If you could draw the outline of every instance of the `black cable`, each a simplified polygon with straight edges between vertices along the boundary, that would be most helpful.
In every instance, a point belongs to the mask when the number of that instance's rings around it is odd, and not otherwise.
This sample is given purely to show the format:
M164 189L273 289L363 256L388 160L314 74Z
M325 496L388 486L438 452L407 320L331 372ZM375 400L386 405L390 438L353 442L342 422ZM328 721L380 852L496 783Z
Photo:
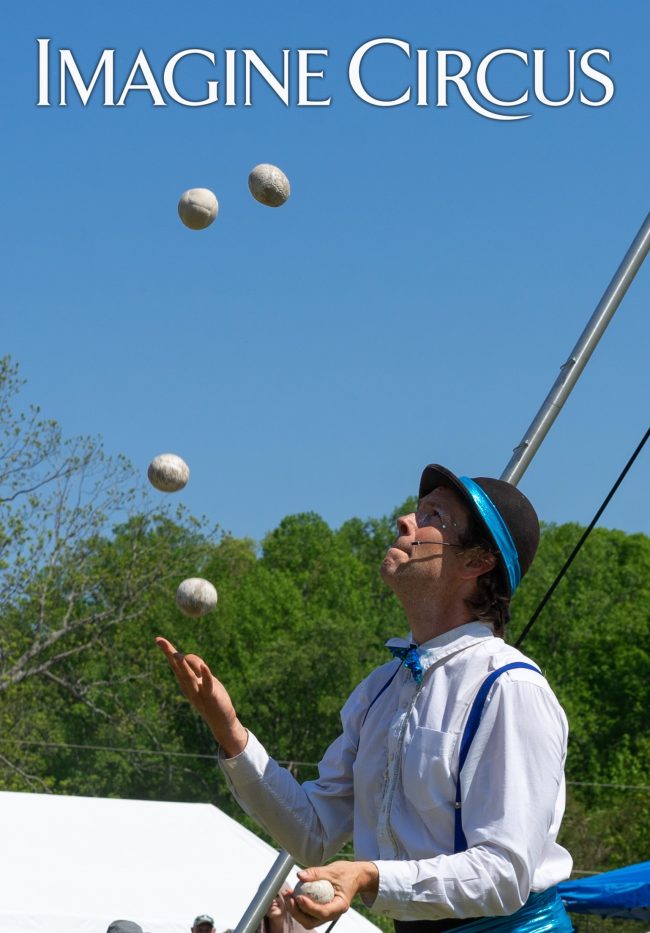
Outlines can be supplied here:
M523 631L515 643L515 647L519 648L532 626L549 600L600 517L614 495L645 444L650 434L649 428L625 466L589 525L583 534L548 590L537 607Z
M329 933L336 924L342 915L339 915L339 917L335 918L326 929L325 933Z

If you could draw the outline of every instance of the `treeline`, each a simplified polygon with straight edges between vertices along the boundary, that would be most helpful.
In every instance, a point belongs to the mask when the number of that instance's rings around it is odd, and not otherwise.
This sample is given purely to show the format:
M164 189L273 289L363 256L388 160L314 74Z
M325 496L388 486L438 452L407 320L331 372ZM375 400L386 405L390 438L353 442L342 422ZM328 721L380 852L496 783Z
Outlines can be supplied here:
M289 516L258 545L211 530L185 513L155 509L139 491L128 463L106 459L99 443L87 439L66 442L55 424L42 421L37 411L16 413L17 372L6 359L0 369L0 418L5 426L0 461L0 790L211 802L251 826L229 797L216 765L213 738L180 695L153 637L163 633L185 651L201 653L229 688L243 722L302 780L311 778L324 748L338 734L341 703L360 678L387 659L384 640L406 632L402 610L376 571L394 531L394 518L413 503L402 503L391 516L367 521L352 519L334 531L316 514ZM568 807L561 841L571 850L577 870L601 871L650 858L650 657L649 642L650 538L596 528L525 642L525 651L541 665L568 713L571 728ZM514 601L509 640L515 640L580 535L578 525L544 526L539 555ZM186 576L203 576L215 582L220 597L216 612L202 620L187 620L175 609L174 589ZM591 920L588 930L615 929Z

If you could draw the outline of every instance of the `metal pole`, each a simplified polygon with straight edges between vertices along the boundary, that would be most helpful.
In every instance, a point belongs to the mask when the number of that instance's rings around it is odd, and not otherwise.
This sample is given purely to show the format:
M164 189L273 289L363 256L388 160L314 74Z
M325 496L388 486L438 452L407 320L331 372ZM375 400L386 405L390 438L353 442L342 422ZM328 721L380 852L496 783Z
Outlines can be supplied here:
M266 913L273 899L282 886L294 864L292 857L284 850L280 850L278 856L266 877L262 881L256 894L233 933L253 933L258 927Z
M649 213L567 361L561 366L559 375L540 409L501 475L501 479L517 485L558 414L580 375L650 249L650 217Z

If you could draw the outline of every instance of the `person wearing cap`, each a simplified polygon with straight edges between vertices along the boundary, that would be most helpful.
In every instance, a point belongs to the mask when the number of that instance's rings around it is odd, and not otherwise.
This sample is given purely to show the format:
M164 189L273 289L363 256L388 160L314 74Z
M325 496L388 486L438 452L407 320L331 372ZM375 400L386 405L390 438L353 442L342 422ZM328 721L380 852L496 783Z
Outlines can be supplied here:
M220 747L220 765L238 802L300 863L315 866L298 873L301 880L329 879L335 888L334 901L322 906L303 896L288 899L290 912L307 928L330 921L345 911L357 893L373 911L393 919L397 933L438 933L464 926L464 933L494 930L503 933L569 932L572 928L556 891L556 884L570 875L571 855L556 842L564 807L564 769L568 730L566 717L539 668L502 639L512 596L533 560L539 540L539 523L532 505L516 487L497 479L461 477L434 463L422 472L417 510L398 519L396 540L383 559L380 573L403 606L410 628L409 639L391 639L386 646L394 658L371 673L353 692L341 711L342 731L321 760L318 779L301 785L269 756L256 738L241 725L226 691L201 658L179 654L166 639L158 639L186 697L205 718ZM328 862L351 837L356 860Z
M132 921L126 920L116 920L111 923L107 929L107 933L143 933L142 927L138 924Z
M212 917L206 914L201 914L196 917L191 928L192 933L215 933L214 921Z

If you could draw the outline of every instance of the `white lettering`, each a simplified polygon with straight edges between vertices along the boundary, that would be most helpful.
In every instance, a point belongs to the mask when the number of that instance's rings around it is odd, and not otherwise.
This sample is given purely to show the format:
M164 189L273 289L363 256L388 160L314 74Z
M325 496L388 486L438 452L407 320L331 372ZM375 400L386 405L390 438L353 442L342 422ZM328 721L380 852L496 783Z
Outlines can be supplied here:
M487 81L487 70L490 64L498 57L505 55L511 55L519 58L528 66L528 56L525 52L515 49L503 49L491 52L482 59L477 68L476 80L478 89L484 98L493 105L505 107L521 105L527 102L529 93L528 90L516 100L502 100L494 96L489 89Z
M252 106L251 83L251 67L252 65L287 107L289 105L289 49L283 49L283 77L282 84L278 79L253 49L242 49L245 59L245 97L244 106Z
M472 63L470 58L466 53L459 50L438 50L437 75L438 89L437 100L437 106L444 107L448 106L447 101L447 83L451 81L457 86L464 101L473 111L492 120L509 121L527 118L531 114L511 115L494 113L483 108L474 99L464 79L470 71ZM454 56L460 60L462 68L454 75L448 75L447 62L449 56Z
M349 82L356 95L365 102L377 106L383 107L396 106L408 102L411 95L411 90L409 86L399 98L388 100L379 99L370 95L361 81L360 72L362 60L369 50L379 45L392 45L400 48L410 59L410 47L408 43L397 39L389 38L379 38L365 43L355 51L350 61L348 72Z
M575 87L575 49L569 49L569 89L565 98L558 101L553 101L546 96L544 88L544 63L545 49L533 49L534 63L534 89L537 100L547 106L558 107L563 106L569 102L573 98Z
M328 49L298 49L298 75L299 79L298 102L298 106L328 106L331 102L331 96L325 99L311 100L309 96L308 82L310 78L318 78L322 79L324 76L324 71L309 72L309 55L319 55L328 56Z
M428 106L428 49L418 49L416 53L417 57L417 106Z
M580 57L577 77L576 48L557 52L561 73L565 59L569 68L566 92L558 99L549 98L547 88L555 89L558 80L550 71L548 50L504 48L490 51L475 63L467 52L456 49L417 49L414 63L410 42L390 36L367 40L353 52L348 65L348 81L356 97L373 107L394 107L412 102L416 107L449 107L449 94L459 96L472 111L490 120L507 121L526 119L532 114L511 111L536 99L543 106L557 108L570 103L579 94L580 103L592 107L604 106L614 98L614 78L592 62L600 57L610 63L610 51L599 48L586 50ZM299 107L330 106L333 96L317 97L323 91L315 82L325 80L325 63L319 68L315 58L329 56L328 48L283 49L281 71L276 74L254 49L224 49L223 75L217 70L217 52L200 48L189 48L174 52L156 77L142 48L138 51L116 105L115 100L121 84L115 85L115 49L103 49L88 81L83 74L70 48L58 49L59 75L55 76L55 64L50 62L50 38L37 38L37 107L50 107L50 79L59 85L59 106L68 106L68 92L76 94L84 108L103 82L103 107L124 106L131 91L147 90L155 107L165 107L170 100L186 107L200 107L221 102L227 107L253 105L254 71L287 108L290 104L292 80L297 86L292 99ZM368 87L361 75L367 54L376 48L391 48L379 54L387 56L393 68L380 70L381 78L398 74L401 61L391 49L395 48L408 60L397 86L380 84L377 89L390 96L378 98ZM177 87L180 62L196 56L209 61L216 79L209 72L199 86L198 97L187 98ZM528 69L524 82L514 83L514 98L504 99L494 92L503 65L493 68L494 63L514 57ZM375 56L371 65L377 70L384 60ZM509 63L508 68L519 74L519 66ZM366 72L366 80L372 83L371 72ZM292 70L291 55L297 56ZM239 90L244 79L244 94ZM432 63L436 55L436 71Z
M584 75L602 85L604 89L604 95L600 100L596 101L590 99L580 90L580 102L590 106L602 106L611 101L614 95L614 84L612 80L608 75L593 68L589 65L589 60L592 55L600 55L604 57L606 61L610 62L610 54L608 50L602 49L593 49L586 52L581 56L580 63L580 67Z
M163 79L164 86L171 98L178 103L186 106L195 107L216 103L218 99L218 81L214 80L207 81L208 97L197 101L185 98L178 93L174 81L174 71L179 61L190 55L199 55L208 59L214 67L216 63L215 53L201 49L186 49L175 54L168 62L164 70Z
M49 95L49 51L48 47L51 39L37 38L38 50L38 74L39 78L38 82L39 90L39 94L37 106L50 106Z
M225 106L236 106L236 101L235 91L236 85L235 62L236 49L225 49L226 71L226 93Z
M104 106L114 106L114 49L104 49L88 86L85 85L78 67L70 49L59 49L60 60L60 93L59 106L67 106L66 93L66 71L70 75L82 103L85 107L101 72L105 69L104 80Z
M144 50L140 49L125 85L116 106L124 106L127 95L133 90L146 90L150 93L155 106L167 106L157 85L152 71L145 54ZM141 71L145 82L144 84L135 84L134 81L138 71Z

